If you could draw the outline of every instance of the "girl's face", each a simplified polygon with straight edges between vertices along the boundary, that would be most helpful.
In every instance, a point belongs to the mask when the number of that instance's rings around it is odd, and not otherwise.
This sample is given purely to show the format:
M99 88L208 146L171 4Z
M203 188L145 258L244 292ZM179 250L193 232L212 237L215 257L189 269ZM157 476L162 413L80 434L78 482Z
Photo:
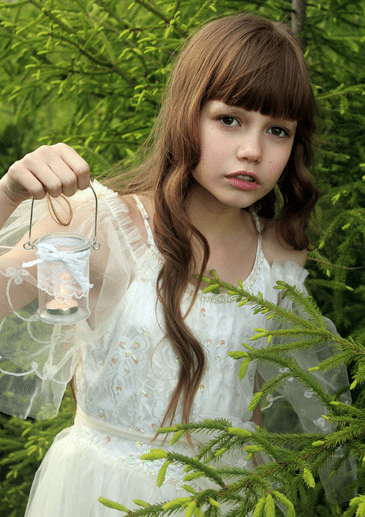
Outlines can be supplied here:
M245 109L227 105L220 101L213 100L206 103L202 111L200 121L201 145L201 159L193 174L197 184L193 192L203 195L210 202L231 207L246 208L265 196L276 185L291 154L297 123L290 120L274 119L255 111L246 111Z

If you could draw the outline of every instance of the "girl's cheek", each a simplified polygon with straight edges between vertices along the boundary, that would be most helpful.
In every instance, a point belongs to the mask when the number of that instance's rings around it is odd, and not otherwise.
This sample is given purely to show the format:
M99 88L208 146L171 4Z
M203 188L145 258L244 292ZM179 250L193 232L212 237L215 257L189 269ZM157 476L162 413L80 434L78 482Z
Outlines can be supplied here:
M275 175L273 174L277 174L281 172L283 168L283 165L281 164L273 164L270 170L270 174Z

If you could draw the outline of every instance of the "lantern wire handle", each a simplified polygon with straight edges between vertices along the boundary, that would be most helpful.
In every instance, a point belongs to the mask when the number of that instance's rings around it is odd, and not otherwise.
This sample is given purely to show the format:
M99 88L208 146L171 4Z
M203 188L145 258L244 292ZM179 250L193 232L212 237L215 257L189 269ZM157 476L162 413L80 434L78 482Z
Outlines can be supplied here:
M97 240L96 238L97 230L97 226L98 206L98 199L95 191L92 185L91 184L89 185L94 195L95 199L95 213L94 232L94 238L92 243L91 244L91 245L94 250L98 250L100 248L100 244Z
M32 242L31 244L31 234L33 219L33 212L34 202L34 198L32 198L31 203L30 225L29 228L28 240L27 242L23 244L23 248L27 250L30 250L35 248L35 246Z
M98 250L100 247L100 243L96 240L97 228L98 203L98 199L94 189L91 184L89 186L94 194L95 200L95 211L94 230L94 234L93 241L90 246L95 250ZM31 250L36 248L35 244L31 242L31 236L33 221L34 198L32 198L31 203L30 225L29 228L28 241L23 244L23 248L27 250Z

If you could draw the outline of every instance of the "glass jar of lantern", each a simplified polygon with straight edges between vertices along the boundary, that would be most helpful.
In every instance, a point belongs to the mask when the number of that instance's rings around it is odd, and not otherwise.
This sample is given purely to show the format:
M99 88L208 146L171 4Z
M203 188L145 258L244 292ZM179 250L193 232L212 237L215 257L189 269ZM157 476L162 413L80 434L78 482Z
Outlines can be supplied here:
M97 196L92 186L90 185L95 197L96 208L95 213L95 227L93 243L85 236L65 232L46 235L31 243L32 216L34 200L32 200L30 226L28 242L24 244L25 249L34 249L38 259L22 265L26 267L37 266L38 303L39 301L38 315L41 320L50 324L70 325L85 320L90 316L89 301L89 291L92 286L89 282L89 260L92 249L99 249L100 245L96 240L97 222Z

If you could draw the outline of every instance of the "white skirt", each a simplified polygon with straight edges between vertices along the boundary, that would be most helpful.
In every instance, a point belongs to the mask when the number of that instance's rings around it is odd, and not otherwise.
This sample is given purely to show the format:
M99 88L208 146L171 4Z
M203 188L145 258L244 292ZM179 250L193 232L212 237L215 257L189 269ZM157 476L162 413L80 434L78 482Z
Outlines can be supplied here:
M56 438L36 474L31 491L25 517L116 517L116 512L102 505L98 500L100 496L122 504L129 509L138 509L133 499L139 499L153 504L191 495L181 488L184 473L182 466L169 467L165 481L161 488L157 486L157 474L164 460L150 461L142 461L138 457L153 448L161 448L161 441L152 444L142 436L107 425L83 414L78 410L74 426L64 430ZM167 441L162 448L176 451L193 456L191 448L185 443L171 446ZM184 511L174 515L184 515Z

